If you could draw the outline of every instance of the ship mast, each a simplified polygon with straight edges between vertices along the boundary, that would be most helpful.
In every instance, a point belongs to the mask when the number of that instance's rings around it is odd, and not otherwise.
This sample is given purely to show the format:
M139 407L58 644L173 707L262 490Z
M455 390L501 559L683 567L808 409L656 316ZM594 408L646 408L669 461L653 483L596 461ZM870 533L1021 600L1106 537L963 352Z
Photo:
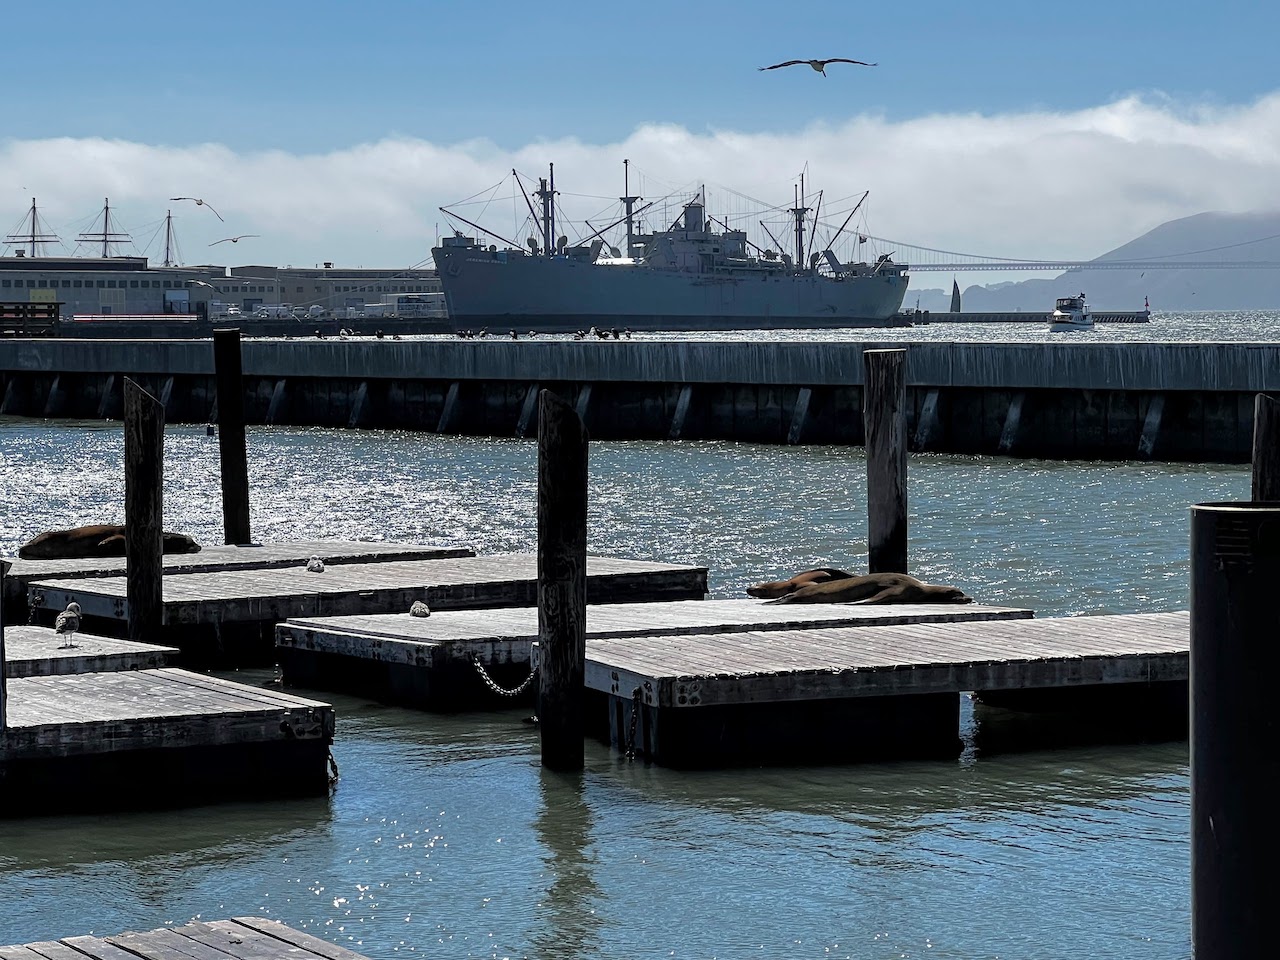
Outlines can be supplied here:
M101 255L103 259L109 258L111 254L110 248L113 244L132 241L127 233L113 233L110 228L110 215L109 198L104 198L102 229L100 233L82 233L77 238L79 242L89 241L102 242L102 251Z
M805 216L810 209L804 205L805 200L804 193L804 176L803 171L800 175L800 182L795 195L797 204L789 211L793 216L795 221L794 228L795 233L796 269L804 270L804 248Z
M172 252L174 244L171 209L166 214L166 230L165 245L163 261L163 266L167 267L171 267L175 265L172 258Z
M21 228L25 228L22 233L9 234L6 238L6 243L20 243L29 245L31 258L37 257L37 246L53 242L60 242L59 238L54 234L40 232L36 200L33 196L30 210L22 222Z
M629 195L629 160L624 158L624 196L619 199L624 205L626 216L626 251L629 258L634 257L634 203L644 198Z
M542 227L544 256L550 257L554 254L553 237L554 228L553 219L553 209L554 183L548 188L548 180L544 178L539 178L539 188L534 194L540 200L542 208Z

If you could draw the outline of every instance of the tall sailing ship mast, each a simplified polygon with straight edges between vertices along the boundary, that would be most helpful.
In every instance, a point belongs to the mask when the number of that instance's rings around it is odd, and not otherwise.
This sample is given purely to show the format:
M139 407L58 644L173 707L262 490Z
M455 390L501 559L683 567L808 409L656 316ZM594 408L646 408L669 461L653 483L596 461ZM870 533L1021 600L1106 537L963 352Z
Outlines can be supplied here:
M61 239L56 234L48 232L42 222L37 209L36 200L33 196L30 209L15 232L5 237L5 245L18 244L29 246L29 255L33 258L38 256L38 247L52 243L61 243ZM27 251L17 250L19 256Z
M132 242L131 236L126 233L118 233L111 230L109 198L105 198L102 214L102 230L95 232L87 232L79 234L77 238L78 243L90 242L101 243L101 256L104 260L110 257L112 246Z

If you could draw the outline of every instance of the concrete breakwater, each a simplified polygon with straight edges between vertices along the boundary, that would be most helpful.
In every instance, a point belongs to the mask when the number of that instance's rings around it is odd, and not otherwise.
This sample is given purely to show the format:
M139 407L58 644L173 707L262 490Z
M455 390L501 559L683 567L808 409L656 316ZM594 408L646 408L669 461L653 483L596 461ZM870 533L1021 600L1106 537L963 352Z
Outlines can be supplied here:
M491 436L533 435L538 388L549 387L573 401L595 439L715 438L758 442L862 444L863 349L907 346L908 422L914 450L1048 457L1243 462L1250 456L1254 394L1280 388L1280 343L1154 343L996 344L939 342L661 342L382 340L248 341L242 345L246 415L251 423L396 428ZM123 378L132 377L162 400L169 422L207 423L215 410L212 346L209 341L37 340L0 341L0 415L63 418L119 418Z

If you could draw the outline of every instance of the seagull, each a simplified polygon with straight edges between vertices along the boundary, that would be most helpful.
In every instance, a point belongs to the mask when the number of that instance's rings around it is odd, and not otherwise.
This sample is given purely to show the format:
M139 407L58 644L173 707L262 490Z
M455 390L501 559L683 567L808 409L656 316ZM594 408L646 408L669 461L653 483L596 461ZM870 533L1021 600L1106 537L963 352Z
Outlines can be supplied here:
M771 70L794 65L807 64L825 77L825 66L831 63L836 63L840 62L875 67L878 63L871 63L845 58L831 58L823 60L816 59L808 60L793 60L757 69L761 71Z
M197 205L206 207L217 216L219 220L225 222L219 213L210 205L204 200L199 198L183 197L177 197L173 198L168 198L172 201L182 201L187 200L192 201Z
M324 572L325 568L324 564L320 557L316 556L312 556L308 561L306 565L306 570L309 572Z
M419 600L412 603L409 612L410 616L426 618L430 616L430 610L428 606L424 601Z
M260 235L240 235L234 237L224 238L208 245L212 246L224 242L229 242L236 243L245 238L253 237L257 237Z
M74 634L79 630L81 613L80 605L76 602L70 602L65 610L57 615L55 622L55 634L59 636L65 636L66 640L58 649L65 649L77 647L74 641Z

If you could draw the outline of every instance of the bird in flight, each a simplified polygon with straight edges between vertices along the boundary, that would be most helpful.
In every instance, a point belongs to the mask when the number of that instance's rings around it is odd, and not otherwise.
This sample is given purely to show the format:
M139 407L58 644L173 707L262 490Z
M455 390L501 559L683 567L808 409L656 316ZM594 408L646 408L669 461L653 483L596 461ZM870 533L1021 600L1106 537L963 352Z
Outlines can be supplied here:
M169 199L172 201L192 201L197 205L206 207L217 216L219 220L225 222L219 213L210 205L204 200L199 198L183 197L177 197Z
M234 237L224 238L209 244L211 246L226 242L238 243L242 239L253 237L257 237L260 235L239 235Z
M816 59L808 60L792 60L769 66L757 68L761 71L771 70L794 65L807 64L814 70L825 76L825 66L832 63L847 63L873 67L879 64L871 63L845 58L832 58L823 60Z

